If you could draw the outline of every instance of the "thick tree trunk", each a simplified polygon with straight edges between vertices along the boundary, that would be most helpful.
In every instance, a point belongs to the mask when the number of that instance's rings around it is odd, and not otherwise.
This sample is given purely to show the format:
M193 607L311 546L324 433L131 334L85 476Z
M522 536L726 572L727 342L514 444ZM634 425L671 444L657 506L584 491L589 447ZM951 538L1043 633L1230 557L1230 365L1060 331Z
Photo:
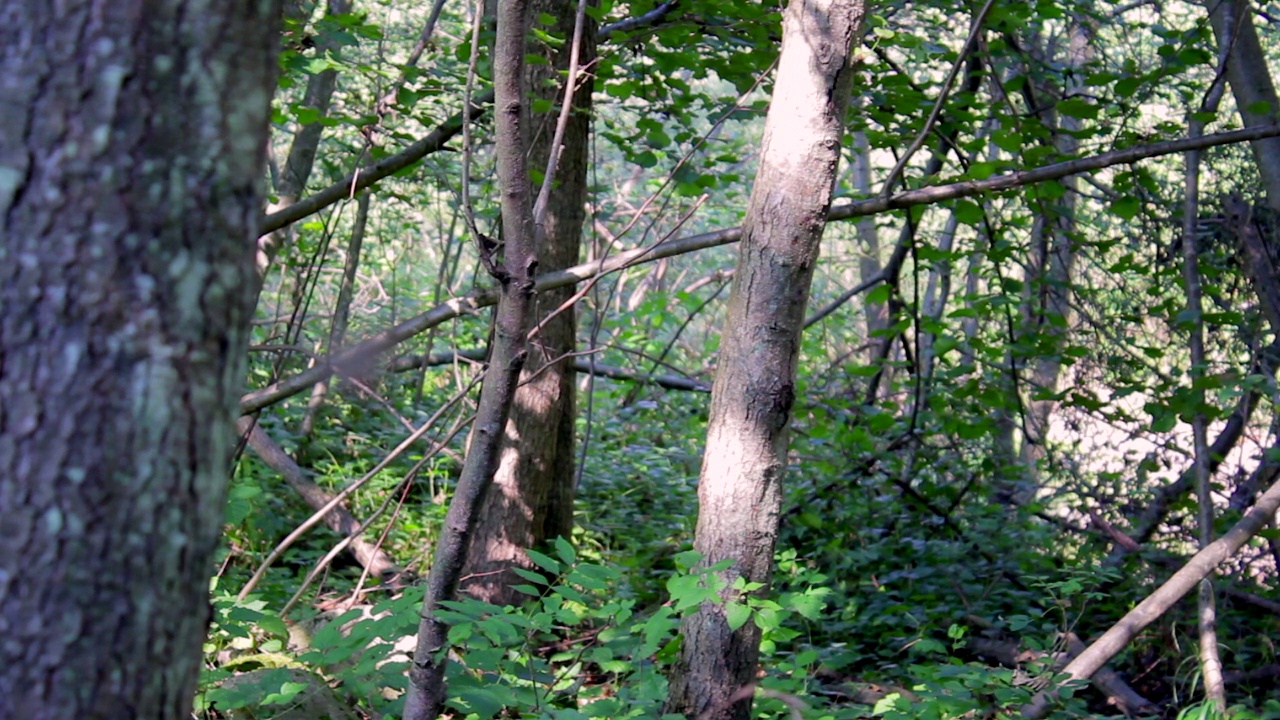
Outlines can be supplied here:
M0 0L0 319L0 538L0 718L178 720L189 716L209 614L207 583L222 516L255 282L252 260L271 95L280 9L278 0L216 3L176 0L56 3Z
M784 11L783 45L756 180L748 207L720 351L699 488L700 506L695 540L704 568L729 559L726 578L769 584L786 461L790 412L795 396L795 372L810 286L831 199L841 145L843 120L853 78L851 51L859 37L865 8L862 0L793 0ZM747 599L728 589L720 602L705 603L683 621L681 657L672 672L667 711L705 720L747 719L758 657L760 633L753 621L733 630L726 620L726 604Z
M499 468L485 498L482 514L469 551L464 589L475 597L501 605L518 603L522 597L511 588L521 580L509 568L530 566L524 551L557 536L568 536L572 529L574 486L574 429L575 413L572 352L575 346L576 326L574 308L569 308L545 323L533 341L507 425ZM539 254L539 270L561 271L577 264L584 219L592 81L588 75L579 78L554 177L556 185L545 215L543 244ZM553 102L553 109L535 118L531 140L530 164L541 171L549 157L563 91L563 74L568 68L577 6L576 0L533 0L533 15L549 14L556 19L552 30L567 39L559 50L541 46L531 51L549 57L550 64L530 64L526 70L535 97ZM540 322L574 294L573 286L537 293L533 314ZM586 67L595 55L595 30L590 23L584 29L578 64Z

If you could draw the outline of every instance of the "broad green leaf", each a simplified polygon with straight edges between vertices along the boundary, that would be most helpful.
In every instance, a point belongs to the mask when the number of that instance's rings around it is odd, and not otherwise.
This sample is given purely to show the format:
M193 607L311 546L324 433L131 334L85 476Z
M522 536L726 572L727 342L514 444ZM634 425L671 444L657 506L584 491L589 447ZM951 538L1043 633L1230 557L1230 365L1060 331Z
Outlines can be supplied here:
M740 603L728 603L725 608L726 621L731 630L735 631L744 625L751 618L751 610L746 604Z

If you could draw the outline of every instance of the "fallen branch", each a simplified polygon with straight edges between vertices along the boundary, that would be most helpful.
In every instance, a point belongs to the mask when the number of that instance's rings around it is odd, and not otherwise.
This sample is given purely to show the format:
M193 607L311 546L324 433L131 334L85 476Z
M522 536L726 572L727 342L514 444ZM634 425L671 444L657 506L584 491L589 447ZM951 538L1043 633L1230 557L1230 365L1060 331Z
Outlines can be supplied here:
M1280 483L1273 483L1280 467L1271 467L1267 481L1272 485L1258 500L1252 509L1224 535L1195 554L1183 567L1068 664L1063 670L1068 682L1088 679L1125 646L1143 629L1162 615L1220 564L1233 555L1251 538L1275 519L1276 512L1280 505ZM1032 702L1022 708L1022 718L1041 719L1048 711L1057 693L1057 688L1037 693Z
M333 504L333 495L306 477L304 470L269 436L253 418L243 417L238 422L238 431L248 435L248 444L263 462L281 475L289 486L315 511L327 509L322 519L327 527L350 540L347 548L361 566L374 576L385 579L399 573L400 569L383 550L355 535L361 524L343 504Z

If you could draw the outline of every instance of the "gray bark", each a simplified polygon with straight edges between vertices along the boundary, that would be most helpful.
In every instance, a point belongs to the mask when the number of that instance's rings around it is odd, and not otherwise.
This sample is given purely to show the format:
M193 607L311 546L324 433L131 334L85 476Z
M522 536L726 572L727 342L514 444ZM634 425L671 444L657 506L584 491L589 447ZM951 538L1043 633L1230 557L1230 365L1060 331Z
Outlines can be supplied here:
M795 373L810 287L830 204L853 75L851 52L860 35L865 6L861 0L793 0L784 12L783 45L756 179L750 199L722 339L699 487L700 504L695 542L705 568L730 560L724 579L769 584L778 529L782 481L785 473L790 412L795 398ZM719 602L706 602L683 621L681 655L672 671L667 711L705 720L747 719L759 653L760 631L752 621L732 630L726 620L726 604L749 599L728 588Z
M1272 124L1280 120L1280 104L1252 18L1252 4L1246 0L1215 0L1208 4L1211 10L1210 19L1217 41L1230 43L1230 54L1227 67L1227 79L1244 124L1248 126ZM1269 207L1280 211L1280 136L1252 140L1251 145L1266 191ZM1267 106L1266 110L1260 109L1263 104Z
M30 719L180 720L189 717L210 610L207 595L212 555L221 525L255 283L252 260L271 96L275 88L275 51L281 11L278 0L216 3L193 0L42 2L0 0L0 317L0 535L0 717Z
M528 117L524 79L525 35L528 28L529 0L500 0L497 11L497 34L493 56L495 99L495 138L504 236L503 261L498 273L502 293L495 312L490 361L485 376L466 458L436 546L423 603L417 643L410 671L403 720L435 720L444 706L448 625L437 613L441 602L455 599L470 539L484 496L498 466L502 441L519 377L527 355L525 348L535 284L533 274L537 264L538 236L534 225L524 130Z
M500 465L485 498L482 519L473 536L467 564L465 590L473 596L499 605L518 604L523 596L511 588L523 581L508 569L532 565L523 550L536 547L557 536L568 537L572 529L574 486L574 431L575 413L572 352L575 348L576 320L573 306L547 320L533 341L505 434ZM539 268L557 272L577 264L585 212L592 78L580 76L560 150L554 190L544 220L544 242L539 252ZM576 0L533 0L533 15L545 13L555 18L554 31L567 39L559 50L541 46L530 51L549 57L550 63L528 66L529 82L535 97L552 101L553 109L534 118L529 156L534 168L544 168L551 152L559 106L563 98L563 73L568 69L577 5ZM572 297L573 286L538 292L532 313L540 322ZM579 67L590 64L595 52L594 27L585 26L580 50Z

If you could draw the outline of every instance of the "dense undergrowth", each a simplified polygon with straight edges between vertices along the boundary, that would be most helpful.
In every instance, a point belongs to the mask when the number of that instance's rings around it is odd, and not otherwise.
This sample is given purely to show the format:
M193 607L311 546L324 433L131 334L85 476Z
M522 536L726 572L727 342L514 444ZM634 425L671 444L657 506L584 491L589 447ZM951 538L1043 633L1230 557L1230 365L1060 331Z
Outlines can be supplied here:
M730 622L760 624L764 636L755 718L981 718L1017 711L1053 674L1043 658L1063 649L1066 637L1094 638L1168 575L1168 550L1109 559L1106 540L1049 500L1016 508L999 502L990 477L1002 473L985 438L948 441L951 406L922 410L912 428L827 400L799 408L773 589L763 599L729 610ZM628 385L598 383L589 447L578 489L578 524L572 539L530 554L537 567L525 573L527 605L499 608L466 599L448 606L455 661L450 664L451 709L460 717L597 718L660 717L668 670L676 655L680 614L718 591L716 576L690 572L699 452L707 395L648 391L635 400ZM370 718L398 712L409 645L395 643L416 631L421 590L413 584L383 587L343 560L328 567L281 623L278 614L338 536L317 529L285 553L244 601L235 596L263 558L310 511L286 492L272 472L247 455L236 472L221 571L215 581L216 618L206 649L209 669L200 703L206 717L234 716L235 709L282 703L305 688L287 675L264 673L258 685L219 686L220 679L250 669L303 667L333 682L343 700ZM398 493L395 513L384 513L367 532L408 570L424 573L458 461L446 453L421 466L407 489L401 481L423 456L420 449L391 465L349 500L356 517L374 515L389 493ZM1187 602L1152 626L1110 666L1166 716L1196 714L1195 609ZM312 440L316 480L334 490L367 471L381 449L397 443L356 395L343 392L344 407L326 416ZM1220 607L1224 652L1233 667L1273 664L1277 619L1228 598ZM1267 679L1234 683L1234 718L1280 718L1280 707ZM1083 689L1065 692L1055 718L1120 714L1101 692ZM413 399L419 385L387 377L382 391ZM282 438L298 409L264 421ZM412 404L421 409L446 400L446 383Z

